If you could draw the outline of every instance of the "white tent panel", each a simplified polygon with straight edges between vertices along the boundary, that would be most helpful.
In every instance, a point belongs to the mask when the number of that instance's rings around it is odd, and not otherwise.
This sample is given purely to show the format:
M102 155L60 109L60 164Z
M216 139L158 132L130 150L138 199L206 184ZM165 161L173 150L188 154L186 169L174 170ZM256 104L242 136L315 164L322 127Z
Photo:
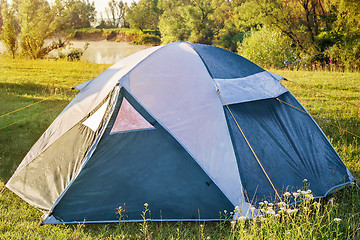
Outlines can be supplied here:
M268 72L264 71L259 73L248 76L249 77L230 79L214 79L217 86L225 100L227 104L239 103L253 101L264 99L277 97L282 94L288 91L285 87Z
M129 73L129 78L124 78L121 84L168 130L187 150L215 183L234 205L242 205L245 201L236 160L222 105L212 79L202 61L195 51L187 44L178 42L161 49L150 56Z

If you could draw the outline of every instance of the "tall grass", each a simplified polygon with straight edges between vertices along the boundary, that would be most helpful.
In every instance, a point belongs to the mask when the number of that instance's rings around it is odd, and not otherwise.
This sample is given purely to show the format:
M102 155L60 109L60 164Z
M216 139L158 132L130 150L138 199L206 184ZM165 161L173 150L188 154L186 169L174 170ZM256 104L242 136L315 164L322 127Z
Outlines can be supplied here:
M337 192L322 200L314 200L307 188L300 189L300 192L290 193L292 197L303 198L301 202L290 206L284 197L284 203L275 204L264 202L259 212L259 217L249 220L239 217L234 221L227 221L237 214L238 208L231 213L227 212L218 213L224 221L218 222L150 222L151 205L144 205L143 223L95 224L91 225L79 224L72 225L44 226L40 227L41 213L8 190L0 195L0 239L356 239L360 238L360 190L354 186ZM49 99L19 112L0 118L0 127L22 119L58 105L66 103L76 95L76 90L63 93L73 86L95 77L109 66L80 62L53 61L43 60L15 60L0 58L0 115L43 99ZM360 73L354 73L291 71L274 71L292 81L282 82L300 101L311 114L360 135L359 97ZM0 130L0 187L3 187L27 152L47 127L61 111L61 107ZM350 135L335 127L319 121L320 125L354 176L358 178L360 174L360 152L359 139Z

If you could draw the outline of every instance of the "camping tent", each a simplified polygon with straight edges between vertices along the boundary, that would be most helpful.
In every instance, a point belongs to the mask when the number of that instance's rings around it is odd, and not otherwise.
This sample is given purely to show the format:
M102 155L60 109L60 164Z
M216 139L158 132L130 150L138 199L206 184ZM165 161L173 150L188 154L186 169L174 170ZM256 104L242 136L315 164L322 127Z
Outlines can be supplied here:
M8 182L6 187L37 208L46 213L44 222L49 224L79 222L115 222L119 220L118 208L123 209L122 216L123 221L142 221L141 214L144 209L144 203L148 202L152 220L217 220L222 210L232 211L238 205L242 215L251 217L250 207L264 200L275 200L285 192L300 189L305 177L315 197L324 197L332 190L353 181L354 179L326 137L316 123L289 91L279 81L284 78L264 70L241 56L220 48L184 42L175 42L167 45L150 48L129 56L111 67L95 78L78 86L79 93L54 121L31 149Z

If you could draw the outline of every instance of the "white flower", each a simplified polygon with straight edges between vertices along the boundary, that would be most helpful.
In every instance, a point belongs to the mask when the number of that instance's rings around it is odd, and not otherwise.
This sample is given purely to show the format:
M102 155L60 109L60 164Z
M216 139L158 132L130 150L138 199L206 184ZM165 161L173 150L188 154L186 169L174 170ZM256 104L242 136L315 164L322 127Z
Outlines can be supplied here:
M286 212L289 213L295 213L299 210L297 209L287 209Z
M312 194L310 194L306 195L307 198L312 199L314 198Z
M268 201L264 201L265 204L268 204Z
M336 222L339 222L343 220L339 218L334 218L335 223Z
M292 196L296 197L300 194L296 192L292 194L294 195Z
M146 209L148 207L148 203L145 203L144 206Z
M245 216L241 216L237 219L240 220L246 220L246 217Z
M275 205L272 203L267 204L270 206L271 206Z
M269 214L275 215L275 211L271 209L269 210L268 210L264 213Z
M289 192L285 192L283 195L287 197L291 195Z
M256 210L256 208L254 207L252 207L250 208L252 212Z
M240 207L239 206L235 206L235 210L238 210L236 211L240 210Z
M265 204L262 202L259 203L260 207L261 206Z
M280 206L286 205L286 203L284 202L280 202L276 204ZM289 192L289 194L290 194L290 193Z

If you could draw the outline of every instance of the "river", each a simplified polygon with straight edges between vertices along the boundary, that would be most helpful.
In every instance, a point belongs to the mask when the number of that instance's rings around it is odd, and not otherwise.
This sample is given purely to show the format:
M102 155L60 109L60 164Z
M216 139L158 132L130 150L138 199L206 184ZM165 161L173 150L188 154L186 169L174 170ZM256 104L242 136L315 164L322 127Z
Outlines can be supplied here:
M98 41L82 41L74 40L70 42L72 43L72 48L78 48L83 49L86 43L90 43L81 60L97 63L101 63L110 64L114 63L127 56L139 51L150 47L151 46L137 45L133 45L129 43L125 42L116 42L104 40ZM55 57L59 54L58 50L54 50L50 55L51 57ZM5 48L1 40L0 43L0 53L4 52Z

